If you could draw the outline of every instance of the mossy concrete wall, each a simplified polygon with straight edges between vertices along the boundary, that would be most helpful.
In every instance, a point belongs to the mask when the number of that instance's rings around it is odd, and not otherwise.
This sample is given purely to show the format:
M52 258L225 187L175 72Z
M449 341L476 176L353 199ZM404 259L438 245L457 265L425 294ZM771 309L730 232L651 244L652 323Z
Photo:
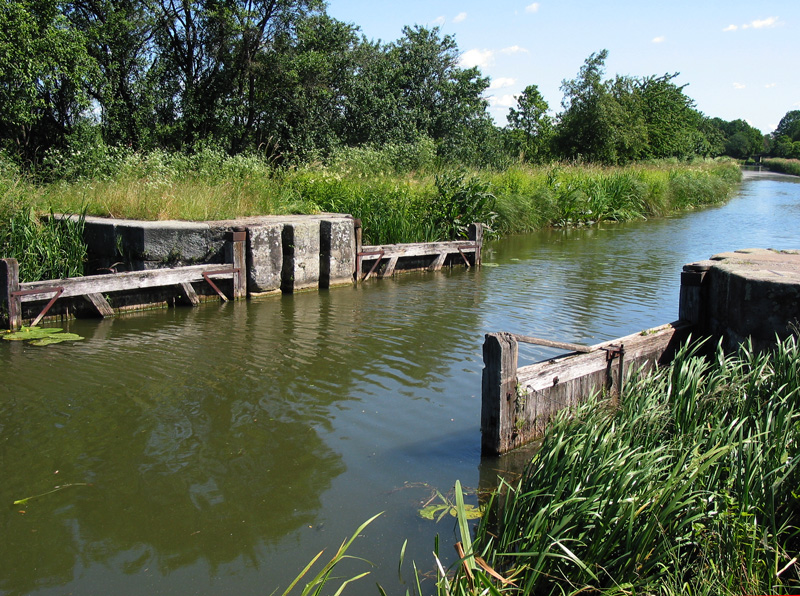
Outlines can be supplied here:
M684 267L681 296L681 318L695 322L698 334L712 337L716 341L721 340L725 349L731 351L750 338L757 350L765 349L774 344L776 338L786 338L800 322L800 250L745 249L715 255L709 260L690 264Z
M351 216L336 214L322 214L307 216L268 216L204 222L164 221L157 222L86 217L84 236L88 246L87 274L141 270L206 263L212 264L228 262L225 247L229 233L234 229L246 229L247 285L249 295L259 295L328 287L353 282L356 254L354 221Z

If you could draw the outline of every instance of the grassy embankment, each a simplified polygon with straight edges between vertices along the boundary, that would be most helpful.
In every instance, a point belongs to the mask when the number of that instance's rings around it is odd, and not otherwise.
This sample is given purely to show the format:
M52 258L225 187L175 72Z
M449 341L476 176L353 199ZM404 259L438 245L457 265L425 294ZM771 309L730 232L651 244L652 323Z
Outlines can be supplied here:
M516 585L506 585L475 568L477 590L460 569L447 590L440 579L439 594L511 593L516 594L786 594L800 591L798 552L800 548L800 469L800 354L797 337L790 337L769 354L757 354L744 346L737 356L704 359L685 348L670 366L628 384L618 407L612 409L596 398L571 412L564 411L546 431L540 450L527 467L519 484L502 486L477 532L474 551Z
M34 182L8 163L0 161L0 251L11 257L22 254L21 237L27 244L40 228L31 214L49 211L153 220L171 219L206 220L265 214L310 213L325 211L350 213L363 221L365 243L386 243L440 240L459 235L473 220L489 224L496 234L520 233L552 225L582 225L597 221L639 219L721 202L729 198L741 176L733 161L669 162L614 168L554 164L541 167L516 166L501 172L460 170L440 167L426 146L390 146L382 150L353 149L342 152L328 162L281 169L256 156L229 157L210 149L192 156L154 152L146 155L108 150L101 155L53 156L39 174L49 182ZM8 233L16 216L18 228L25 224L26 234Z
M794 159L771 158L762 160L762 165L771 171L793 175L800 176L800 160Z

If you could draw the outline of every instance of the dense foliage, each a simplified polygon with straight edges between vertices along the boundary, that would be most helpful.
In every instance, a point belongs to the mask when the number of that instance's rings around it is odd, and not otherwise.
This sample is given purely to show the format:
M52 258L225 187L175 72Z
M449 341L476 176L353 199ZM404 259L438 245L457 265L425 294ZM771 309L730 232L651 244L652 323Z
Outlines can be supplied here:
M495 516L486 516L478 531L474 551L515 584L503 584L481 574L482 583L495 583L494 592L529 594L737 594L796 593L799 585L797 558L800 503L797 491L800 436L800 353L796 337L789 337L769 353L757 353L744 345L736 356L701 357L685 347L670 366L628 384L618 407L610 408L597 398L559 417L548 428L539 449L518 484L507 485L497 498ZM468 578L460 574L446 594L471 593Z
M325 157L343 147L374 147L432 141L438 158L463 165L501 168L520 160L541 163L554 158L620 164L642 159L728 155L745 159L773 148L778 157L796 157L798 140L797 111L789 113L766 145L761 133L739 119L731 123L702 116L673 74L640 77L618 76L604 81L606 50L590 55L573 80L564 80L562 111L554 115L534 84L527 86L508 115L508 127L499 129L488 115L485 94L490 82L477 68L463 68L456 40L435 27L406 27L398 40L386 43L360 37L358 27L329 17L321 0L229 0L173 2L169 0L7 0L0 16L0 146L19 163L45 177L51 174L45 163L72 151L161 151L193 153L212 146L232 155L257 152L279 163L302 163Z

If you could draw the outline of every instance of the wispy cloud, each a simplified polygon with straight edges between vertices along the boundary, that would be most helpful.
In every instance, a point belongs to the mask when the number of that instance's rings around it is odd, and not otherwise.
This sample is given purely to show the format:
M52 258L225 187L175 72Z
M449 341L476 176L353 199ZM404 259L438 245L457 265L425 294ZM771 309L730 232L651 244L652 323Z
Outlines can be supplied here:
M525 7L525 12L530 13L534 13L538 12L540 7L540 3L536 2L533 3Z
M467 18L467 13L465 12L461 12L453 18L453 22L455 23L459 23L463 21Z
M494 61L494 53L492 50L482 49L472 49L462 53L459 63L463 67L469 68L474 67L485 68L491 65Z
M749 26L758 29L767 28L771 28L777 26L781 24L778 17L771 17L761 20L755 20L751 22Z
M493 96L489 98L489 102L492 107L510 108L516 105L516 96L512 94L505 94L500 96Z
M517 45L507 47L500 50L501 53L511 55L519 53L529 53L529 50Z
M734 88L738 90L745 89L746 87L746 85L738 82L734 82L733 85Z
M777 86L777 84L775 83L769 83L765 85L765 88L773 88Z
M437 16L431 23L432 25L437 26L441 26L445 24L446 20L445 16Z
M739 27L737 25L731 24L729 25L723 29L724 32L728 32L737 31Z
M658 36L652 39L652 43L663 43L666 39L666 37L664 36Z
M507 77L499 77L492 80L489 88L490 90L499 89L510 87L516 84L516 79Z

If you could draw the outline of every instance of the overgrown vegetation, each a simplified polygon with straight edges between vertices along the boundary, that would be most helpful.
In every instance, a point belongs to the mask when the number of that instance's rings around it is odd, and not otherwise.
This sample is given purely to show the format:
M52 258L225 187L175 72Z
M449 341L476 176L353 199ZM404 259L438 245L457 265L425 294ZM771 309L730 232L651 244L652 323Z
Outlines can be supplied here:
M693 347L684 347L671 365L629 383L618 407L612 408L598 396L573 411L563 411L547 430L540 448L517 485L503 484L492 505L497 515L485 516L477 532L473 551L513 584L505 584L484 574L491 593L552 594L718 594L795 593L800 587L800 568L796 557L800 543L800 509L798 457L800 446L800 351L796 337L789 337L769 353L758 353L743 345L738 355L702 358ZM471 590L469 579L461 569L443 594L477 593L484 588Z
M762 163L766 168L772 171L782 173L793 175L800 176L800 159L793 159L772 158L768 159L764 159Z

